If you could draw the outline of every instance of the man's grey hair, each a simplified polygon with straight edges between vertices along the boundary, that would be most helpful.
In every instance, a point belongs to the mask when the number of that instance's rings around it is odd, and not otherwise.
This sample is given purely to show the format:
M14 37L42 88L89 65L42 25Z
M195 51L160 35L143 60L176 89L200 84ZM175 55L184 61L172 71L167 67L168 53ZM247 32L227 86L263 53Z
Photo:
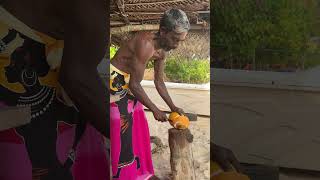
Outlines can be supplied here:
M160 21L160 28L164 28L168 31L173 31L177 33L179 33L188 32L190 29L190 24L187 16L185 12L179 9L171 9L166 11L165 11Z

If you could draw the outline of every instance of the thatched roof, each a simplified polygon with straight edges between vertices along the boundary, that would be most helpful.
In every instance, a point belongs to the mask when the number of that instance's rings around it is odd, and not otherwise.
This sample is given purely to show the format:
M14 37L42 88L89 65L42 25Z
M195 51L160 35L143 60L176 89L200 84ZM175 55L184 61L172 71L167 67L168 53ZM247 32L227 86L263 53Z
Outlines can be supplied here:
M150 25L159 24L159 21L164 11L171 8L178 8L184 10L187 14L189 18L192 25L199 25L208 24L209 18L209 0L111 0L111 8L110 23L112 28L124 26L129 25Z

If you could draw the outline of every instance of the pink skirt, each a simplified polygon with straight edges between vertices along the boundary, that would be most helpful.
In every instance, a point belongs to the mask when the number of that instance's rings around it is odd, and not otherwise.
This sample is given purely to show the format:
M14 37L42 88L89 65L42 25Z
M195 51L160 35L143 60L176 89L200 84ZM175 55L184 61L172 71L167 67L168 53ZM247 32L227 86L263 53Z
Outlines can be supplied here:
M154 175L152 161L150 139L148 124L143 108L143 105L138 101L134 106L134 102L132 100L128 100L126 109L122 107L120 116L120 106L124 106L113 103L110 104L111 128L111 155L112 169L113 179L126 180L144 180L148 179Z
M110 178L109 162L106 148L104 140L101 134L90 125L87 125L86 129L78 145L76 152L75 161L71 169L73 180L109 180ZM16 130L14 128L3 131L0 131L0 180L32 180L32 167L23 137L18 134ZM75 127L60 121L57 125L58 134L56 144L56 152L58 160L62 163L67 159L68 153L72 146L75 132Z

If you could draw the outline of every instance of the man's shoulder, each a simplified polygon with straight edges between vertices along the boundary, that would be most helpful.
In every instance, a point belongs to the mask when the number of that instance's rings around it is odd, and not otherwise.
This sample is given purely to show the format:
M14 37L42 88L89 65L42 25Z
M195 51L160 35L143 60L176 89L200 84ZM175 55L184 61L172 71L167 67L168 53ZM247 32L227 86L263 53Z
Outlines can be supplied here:
M134 36L132 40L133 40L135 46L136 46L149 49L150 51L150 48L154 49L152 33L148 32L137 32Z
M142 36L151 36L154 34L152 32L148 31L139 31L135 33L135 35Z
M153 35L154 37L153 33L146 31L138 31L140 32L136 32L134 35L134 39L137 41L152 41L153 39Z
M127 44L128 46L134 54L140 57L143 61L147 60L152 57L155 52L155 49L153 41L150 35L150 33L146 32L138 32L136 33L135 33L131 40L129 40Z

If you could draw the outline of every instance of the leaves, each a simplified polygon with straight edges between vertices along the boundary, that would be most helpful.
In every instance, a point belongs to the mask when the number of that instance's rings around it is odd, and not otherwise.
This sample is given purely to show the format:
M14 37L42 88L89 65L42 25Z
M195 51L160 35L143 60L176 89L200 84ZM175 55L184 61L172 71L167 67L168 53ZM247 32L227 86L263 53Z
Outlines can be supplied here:
M110 59L112 59L116 53L118 49L118 47L114 45L111 45L109 49L110 51Z
M165 73L168 78L172 81L174 82L185 83L197 83L195 84L205 83L209 82L210 78L210 62L207 60L201 60L195 59L191 61L187 59L176 57L171 57L166 60Z
M314 31L314 25L316 21L316 12L318 5L316 0L305 1L299 0L261 0L257 1L249 0L240 0L236 1L226 0L215 0L212 5L213 25L213 32L211 36L211 40L214 50L222 46L226 47L222 56L226 57L230 54L244 62L250 61L255 53L258 60L263 58L258 49L286 49L288 53L281 53L283 58L277 58L275 54L268 57L276 58L276 63L287 63L289 60L298 62L303 54L311 51L315 52L315 47L309 44L309 40L313 34L320 34Z

